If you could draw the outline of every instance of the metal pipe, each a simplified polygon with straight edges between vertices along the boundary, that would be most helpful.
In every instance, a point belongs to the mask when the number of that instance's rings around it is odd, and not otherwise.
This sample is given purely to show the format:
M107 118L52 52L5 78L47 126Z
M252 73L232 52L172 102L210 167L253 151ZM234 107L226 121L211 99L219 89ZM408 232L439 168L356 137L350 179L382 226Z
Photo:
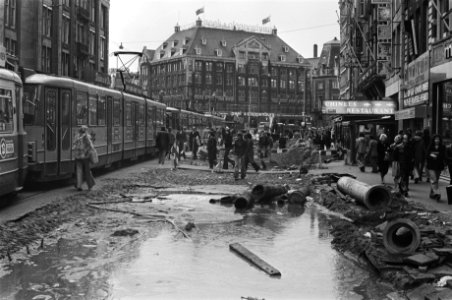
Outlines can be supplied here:
M234 203L235 208L239 210L249 209L253 207L254 203L254 200L250 193L245 193L241 195L237 195L237 196Z
M378 210L386 207L390 204L391 196L389 190L383 185L376 185L372 186L349 177L343 177L338 180L337 185L340 191L344 193L349 195L365 206L370 210Z

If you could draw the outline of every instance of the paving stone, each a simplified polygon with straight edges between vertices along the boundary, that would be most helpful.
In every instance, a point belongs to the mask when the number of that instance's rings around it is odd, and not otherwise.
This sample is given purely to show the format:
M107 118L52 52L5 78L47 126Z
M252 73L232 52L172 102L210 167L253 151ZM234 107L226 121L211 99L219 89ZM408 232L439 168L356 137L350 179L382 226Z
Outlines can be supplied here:
M448 276L452 276L452 269L450 266L446 265L441 265L441 266L428 270L428 273L435 275L437 277Z
M403 271L407 272L413 281L414 284L418 284L422 283L431 282L435 280L436 276L433 274L421 272L420 271L416 269L411 267L406 266L402 268L405 270Z
M422 266L429 265L435 263L438 259L439 258L435 255L436 257L430 255L420 254L416 254L405 258L405 260L406 262L417 266Z
M448 247L449 248L434 248L432 249L437 255L442 256L451 256L452 254L452 248Z
M435 287L430 284L424 284L407 293L407 298L410 300L423 300L427 299L427 296L430 295L437 294L437 291Z

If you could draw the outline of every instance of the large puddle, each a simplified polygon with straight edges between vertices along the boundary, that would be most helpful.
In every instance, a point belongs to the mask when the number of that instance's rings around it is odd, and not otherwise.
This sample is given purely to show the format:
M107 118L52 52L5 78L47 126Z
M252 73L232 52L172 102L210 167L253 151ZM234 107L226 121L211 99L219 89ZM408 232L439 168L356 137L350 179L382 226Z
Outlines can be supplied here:
M149 223L140 219L133 220L128 225L140 232L137 237L110 237L115 226L105 228L108 234L93 240L93 234L86 231L76 239L67 234L65 238L35 254L25 255L11 262L4 262L0 271L0 299L240 299L250 297L265 299L385 299L385 295L391 291L388 287L379 283L376 275L360 267L331 248L327 216L309 203L306 208L293 207L275 208L258 207L247 213L236 213L233 207L209 204L208 200L213 196L199 195L179 195L175 194L153 202L136 204L135 210L142 211L151 208L155 211L170 211L176 223L181 224L192 220L197 226L189 233L191 238L185 238L170 225ZM272 278L228 249L230 243L240 243L279 270L283 276Z

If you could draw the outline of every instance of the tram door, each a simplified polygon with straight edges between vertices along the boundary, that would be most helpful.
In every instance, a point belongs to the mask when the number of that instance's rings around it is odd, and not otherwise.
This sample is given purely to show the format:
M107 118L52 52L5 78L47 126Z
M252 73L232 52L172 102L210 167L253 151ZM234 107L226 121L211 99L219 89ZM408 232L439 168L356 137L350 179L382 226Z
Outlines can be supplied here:
M112 159L112 155L110 155L112 151L112 133L113 135L112 126L113 126L112 121L112 99L111 97L107 97L107 121L106 119L107 125L107 164L110 164Z
M133 154L132 158L136 159L137 157L137 152L138 142L137 144L138 136L138 126L137 121L138 111L138 107L137 103L132 102L132 126Z
M66 89L46 88L45 91L45 120L46 124L44 133L45 137L45 171L46 176L61 176L73 174L73 165L71 159L71 91Z

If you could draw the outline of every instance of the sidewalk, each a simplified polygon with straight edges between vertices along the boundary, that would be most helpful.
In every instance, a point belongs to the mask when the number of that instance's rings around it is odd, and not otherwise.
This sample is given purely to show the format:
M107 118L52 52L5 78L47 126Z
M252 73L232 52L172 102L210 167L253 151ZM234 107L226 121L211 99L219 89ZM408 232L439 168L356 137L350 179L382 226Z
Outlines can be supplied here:
M441 177L439 184L441 195L441 199L439 203L429 198L430 184L423 179L425 181L415 184L411 179L409 185L409 196L406 200L424 204L428 208L438 210L438 211L452 214L452 205L447 205L447 200L446 187L449 183L449 179L445 177ZM372 173L370 167L366 168L366 172L361 172L357 166L345 165L343 161L334 161L328 164L321 164L326 169L315 169L309 170L309 174L334 173L348 173L357 177L356 179L370 185L381 184L380 173ZM385 178L385 184L393 189L394 185L391 170L391 168Z

